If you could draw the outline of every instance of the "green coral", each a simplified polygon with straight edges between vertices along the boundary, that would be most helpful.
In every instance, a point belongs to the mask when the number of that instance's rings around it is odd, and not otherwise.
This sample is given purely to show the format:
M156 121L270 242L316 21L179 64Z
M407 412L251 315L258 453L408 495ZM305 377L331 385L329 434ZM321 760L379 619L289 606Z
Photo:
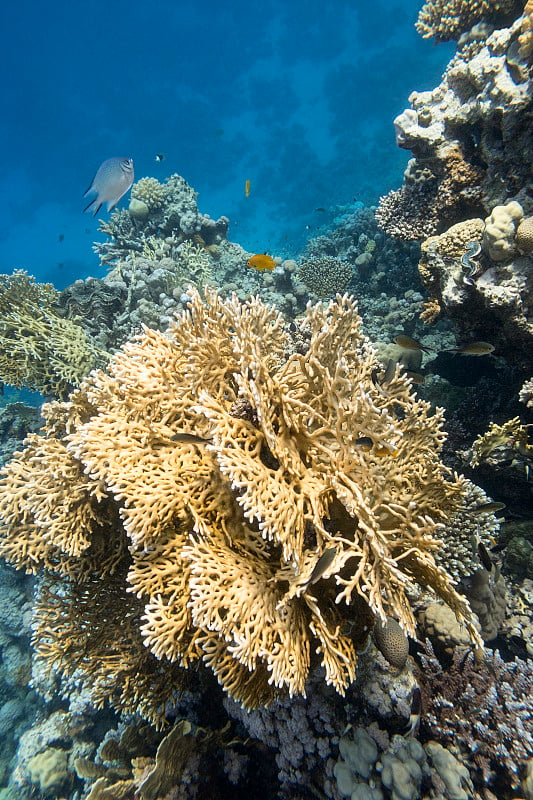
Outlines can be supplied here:
M52 284L40 284L22 270L17 270L11 275L0 275L0 380L17 388L26 387L44 394L63 397L86 376L97 360L99 353L89 342L83 329L73 321L59 316L54 307L59 295Z

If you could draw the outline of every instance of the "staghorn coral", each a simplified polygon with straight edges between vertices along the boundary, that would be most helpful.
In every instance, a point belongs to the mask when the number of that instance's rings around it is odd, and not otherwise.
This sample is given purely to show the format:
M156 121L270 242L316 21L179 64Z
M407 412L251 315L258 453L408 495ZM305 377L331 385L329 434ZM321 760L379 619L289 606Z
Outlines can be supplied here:
M89 341L82 327L69 319L65 319L58 315L55 305L60 295L51 284L39 284L22 270L17 270L11 275L0 275L0 380L17 387L26 387L50 395L64 397L73 387L77 385L103 355Z
M513 662L505 663L497 651L488 651L482 663L477 663L473 655L456 650L451 666L446 671L435 656L430 644L426 643L425 653L420 653L424 713L421 719L422 739L432 739L444 745L453 745L471 765L470 775L477 790L486 798L484 789L489 788L499 797L504 795L502 790L517 789L528 758L533 757L533 668L530 662L516 658Z
M277 694L303 694L311 664L318 660L325 669L325 681L342 694L355 677L356 650L364 644L374 617L392 616L412 635L416 624L406 593L414 581L434 591L462 618L476 645L481 644L468 605L433 556L449 522L468 496L468 482L449 473L438 459L443 440L440 411L431 416L429 405L412 394L410 382L397 370L384 393L371 380L378 360L360 330L361 323L352 298L339 296L327 306L309 306L301 325L309 340L307 352L293 352L279 313L254 298L242 304L235 296L225 302L212 290L206 290L207 302L192 291L190 308L172 323L167 336L149 329L115 355L106 372L94 371L66 403L47 406L45 437L31 437L25 450L6 466L0 486L0 553L17 566L47 573L34 644L41 657L84 685L95 686L99 703L107 695L120 709L137 709L143 691L140 713L161 714L161 693L149 689L155 656L159 661L157 686L179 684L183 670L202 658L228 693L247 708L269 701ZM112 607L114 626L128 619L126 653L117 644L107 665L99 638L90 631L94 619L109 620ZM378 447L365 451L356 444L362 436L371 437ZM83 632L83 655L77 656L71 643ZM140 634L146 644L144 661L139 667ZM55 591L56 580L65 581L66 589Z
M491 20L499 15L503 15L511 11L515 5L515 0L429 0L421 9L415 26L418 32L425 38L430 38L434 36L437 41L457 40L460 34L468 30L482 20Z

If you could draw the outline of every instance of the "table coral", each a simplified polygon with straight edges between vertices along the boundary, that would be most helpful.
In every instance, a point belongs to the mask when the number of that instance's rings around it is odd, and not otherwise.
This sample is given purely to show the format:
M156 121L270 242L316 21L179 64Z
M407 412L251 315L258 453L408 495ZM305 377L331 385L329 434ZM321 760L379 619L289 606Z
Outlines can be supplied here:
M433 555L452 517L468 498L468 483L447 471L438 458L443 441L442 418L412 392L410 383L397 369L384 391L373 381L378 359L360 329L361 322L352 298L339 296L327 306L310 306L299 324L310 344L303 353L291 349L291 334L278 312L254 298L242 304L235 296L225 302L212 290L206 290L206 301L192 291L189 309L172 323L167 335L147 329L115 355L106 371L94 371L68 401L47 406L44 437L31 437L26 448L5 467L0 487L0 553L18 566L48 574L39 603L35 648L44 660L97 689L99 702L107 694L119 709L137 709L142 691L141 713L161 714L163 693L150 705L150 678L158 657L159 687L181 680L173 672L203 659L229 694L249 709L278 695L303 694L311 665L318 661L325 669L325 681L342 694L354 678L357 649L364 644L375 616L395 618L412 635L416 627L407 592L415 581L436 592L464 622L476 646L481 644L468 604ZM370 437L375 447L360 448L361 437ZM147 660L137 655L142 634ZM83 637L83 653L76 649L76 635ZM118 635L121 624L129 635Z

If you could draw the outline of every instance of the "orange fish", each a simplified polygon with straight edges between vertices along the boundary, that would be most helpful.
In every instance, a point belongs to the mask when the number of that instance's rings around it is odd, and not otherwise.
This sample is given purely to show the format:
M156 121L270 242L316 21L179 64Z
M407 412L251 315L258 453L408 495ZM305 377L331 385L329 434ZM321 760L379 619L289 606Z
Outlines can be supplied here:
M400 452L398 448L394 448L388 445L375 445L374 450L374 454L380 457L384 457L389 456L395 458L399 455L399 451Z
M245 197L249 197L250 195L251 187L251 183L250 179L246 179L244 189Z
M264 270L271 270L276 267L276 263L274 259L270 256L266 254L256 254L249 258L247 262L247 266L252 267L257 270L263 271Z

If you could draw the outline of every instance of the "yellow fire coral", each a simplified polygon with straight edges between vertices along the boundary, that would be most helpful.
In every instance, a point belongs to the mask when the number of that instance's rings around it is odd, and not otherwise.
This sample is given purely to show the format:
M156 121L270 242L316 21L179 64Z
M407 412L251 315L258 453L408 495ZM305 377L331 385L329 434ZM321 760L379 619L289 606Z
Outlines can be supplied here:
M89 342L83 329L71 320L60 317L52 305L57 301L58 293L51 284L39 284L22 270L16 270L13 275L0 275L0 378L3 382L18 387L26 387L49 395L64 396L81 381L97 361L99 353Z
M102 642L90 635L91 594L104 619L110 619L113 595L119 597L112 623L128 618L126 642L116 636L113 652L128 651L122 664L135 664L135 683L141 671L138 644L142 636L147 654L178 681L185 668L202 658L227 692L248 708L270 701L278 693L303 693L311 664L322 662L327 681L342 693L354 679L357 650L363 646L375 617L392 616L411 634L416 626L406 592L414 581L433 590L451 606L476 644L480 644L468 604L433 557L450 516L463 506L467 482L449 473L438 458L443 439L440 411L431 416L429 405L418 399L398 369L385 390L375 378L380 366L362 331L353 299L339 296L328 305L309 306L295 333L286 328L279 313L255 299L242 303L235 297L225 301L208 289L205 303L197 292L191 294L190 309L174 321L167 335L149 329L115 355L106 372L93 372L66 403L47 406L45 437L34 437L6 468L0 486L0 555L30 571L44 569L70 587L56 595L50 615L42 598L35 645L40 655L72 676L72 665L104 696L106 682L99 669L110 679L109 697L115 703L117 658L100 668ZM84 654L76 656L74 631L83 631ZM70 646L61 651L61 630Z

